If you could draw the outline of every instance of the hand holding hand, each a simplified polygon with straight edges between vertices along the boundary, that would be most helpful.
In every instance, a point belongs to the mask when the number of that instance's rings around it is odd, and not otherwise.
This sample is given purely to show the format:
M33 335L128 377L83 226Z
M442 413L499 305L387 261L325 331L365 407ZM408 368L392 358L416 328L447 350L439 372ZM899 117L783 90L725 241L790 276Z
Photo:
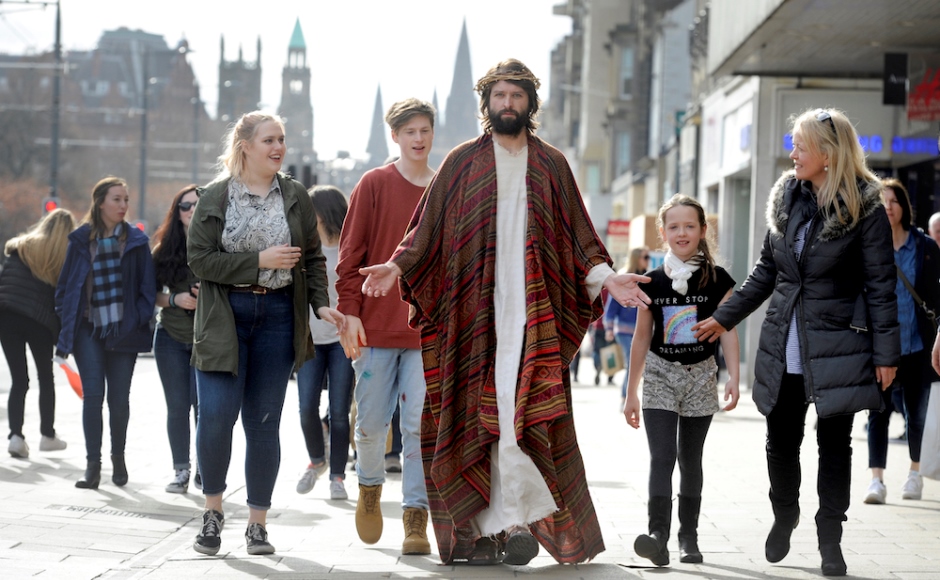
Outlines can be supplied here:
M648 283L652 280L649 277L637 274L612 274L604 281L603 285L617 302L624 306L633 306L647 310L647 305L651 303L651 299L638 287L638 283Z
M270 247L259 253L259 268L264 269L290 269L294 267L300 259L301 255L301 248L285 244Z
M346 325L346 318L341 312L335 309L323 306L317 309L317 313L321 320L328 322L335 325L339 334L341 335Z
M386 296L402 273L401 269L392 262L365 267L359 269L360 274L367 277L362 286L362 293L368 296L373 297Z

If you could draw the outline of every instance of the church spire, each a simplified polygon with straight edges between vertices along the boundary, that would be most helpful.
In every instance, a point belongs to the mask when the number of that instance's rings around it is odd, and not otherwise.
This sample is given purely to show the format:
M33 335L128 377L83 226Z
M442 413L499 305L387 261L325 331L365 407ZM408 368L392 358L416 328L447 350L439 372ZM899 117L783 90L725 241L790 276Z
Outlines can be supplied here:
M384 111L382 103L381 90L380 84L377 90L370 135L367 148L367 152L369 156L369 166L376 167L382 165L389 156L389 152L387 144L384 120Z

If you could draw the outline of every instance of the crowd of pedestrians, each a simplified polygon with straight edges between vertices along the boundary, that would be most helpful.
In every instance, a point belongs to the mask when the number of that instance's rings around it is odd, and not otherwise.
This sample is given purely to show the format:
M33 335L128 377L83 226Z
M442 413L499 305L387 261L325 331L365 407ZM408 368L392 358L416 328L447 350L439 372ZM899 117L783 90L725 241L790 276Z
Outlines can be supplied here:
M648 247L634 248L619 273L593 226L568 163L559 151L536 136L540 81L525 64L511 58L494 65L476 84L483 135L454 148L437 169L429 166L436 112L430 103L410 98L391 105L385 118L400 155L364 175L348 197L332 185L307 188L281 171L286 151L284 119L260 111L244 114L225 136L218 176L205 186L188 185L176 193L152 240L128 223L129 186L113 175L94 184L89 210L77 227L69 211L56 210L6 245L0 280L0 340L13 378L8 403L10 456L26 459L30 452L24 428L28 345L39 376L40 452L67 448L56 432L53 356L74 360L81 378L86 468L75 487L94 490L101 485L104 401L108 406L112 484L123 487L130 478L125 454L133 373L138 354L153 350L165 396L167 435L174 471L167 493L187 493L191 480L206 498L194 551L217 555L225 520L223 504L236 420L244 427L248 524L244 534L248 554L273 554L266 518L281 462L280 424L290 377L295 373L307 465L295 489L307 494L327 472L331 500L348 500L345 483L350 444L356 446L356 531L364 544L383 538L382 492L386 471L402 471L403 555L430 555L429 520L443 564L525 566L544 548L558 563L587 562L605 549L574 427L571 390L586 332L594 333L594 351L615 340L626 359L620 400L628 426L645 426L650 453L647 532L635 538L634 552L656 566L667 566L673 515L673 473L678 463L679 562L703 562L697 539L703 484L703 449L714 414L735 409L740 395L738 324L769 299L750 384L758 408L766 418L770 509L775 517L764 544L768 562L783 560L800 517L800 449L808 406L814 405L819 459L817 533L823 575L848 573L840 542L849 504L853 418L868 410L868 445L872 482L863 501L884 504L888 422L899 399L906 422L910 469L900 497L920 500L924 484L919 469L930 384L940 370L940 344L934 313L940 311L940 247L915 225L910 198L901 182L872 174L849 119L839 109L810 109L791 118L793 169L782 174L769 195L766 233L758 260L741 288L719 264L706 212L698 200L678 193L660 208L656 224L666 259L652 270ZM718 344L728 373L721 400L718 382ZM940 214L929 222L930 236L940 239ZM327 416L319 415L322 392L328 395Z

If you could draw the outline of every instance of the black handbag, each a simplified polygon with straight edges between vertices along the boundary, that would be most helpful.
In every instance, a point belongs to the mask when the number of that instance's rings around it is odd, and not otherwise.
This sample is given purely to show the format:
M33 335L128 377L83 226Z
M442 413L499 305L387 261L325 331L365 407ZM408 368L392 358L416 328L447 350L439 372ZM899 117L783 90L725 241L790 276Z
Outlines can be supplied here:
M928 307L923 299L921 299L900 268L896 266L898 275L911 295L915 302L924 312L932 328L934 336L938 331L937 315L933 310Z

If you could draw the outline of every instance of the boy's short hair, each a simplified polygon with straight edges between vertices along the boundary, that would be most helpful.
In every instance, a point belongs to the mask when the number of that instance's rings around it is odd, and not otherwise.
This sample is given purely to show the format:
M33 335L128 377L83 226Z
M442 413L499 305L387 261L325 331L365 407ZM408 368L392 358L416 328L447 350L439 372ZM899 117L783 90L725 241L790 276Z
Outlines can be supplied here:
M428 118L433 130L436 111L433 105L427 102L414 98L410 98L394 103L388 110L385 116L385 121L391 127L392 132L396 133L416 115L423 115Z

